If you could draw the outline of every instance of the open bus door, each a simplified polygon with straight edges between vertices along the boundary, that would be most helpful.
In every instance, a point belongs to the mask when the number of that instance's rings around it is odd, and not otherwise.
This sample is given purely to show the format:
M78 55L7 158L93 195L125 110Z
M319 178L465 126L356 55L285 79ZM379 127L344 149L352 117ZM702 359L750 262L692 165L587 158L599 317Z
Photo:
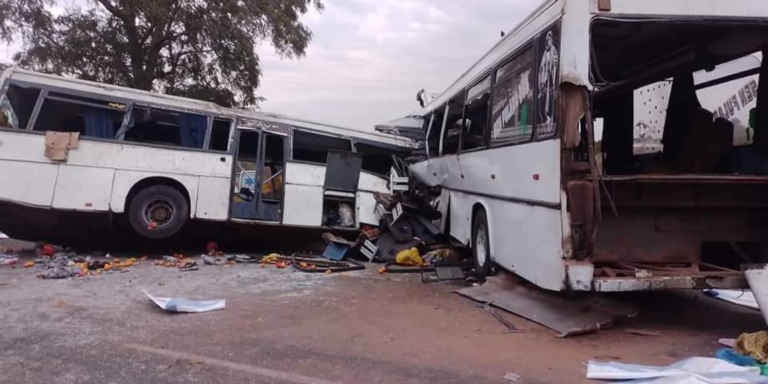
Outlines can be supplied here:
M233 181L235 187L233 191L233 202L231 208L231 217L236 219L260 221L281 222L283 209L283 185L285 165L285 137L281 135L257 130L241 130L239 136Z

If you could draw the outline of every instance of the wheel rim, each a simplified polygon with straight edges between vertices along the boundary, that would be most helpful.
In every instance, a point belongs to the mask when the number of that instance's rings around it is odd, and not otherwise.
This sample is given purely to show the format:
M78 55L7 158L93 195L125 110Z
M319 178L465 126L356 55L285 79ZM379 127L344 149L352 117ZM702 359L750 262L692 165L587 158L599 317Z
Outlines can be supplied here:
M148 226L153 223L159 228L166 227L172 223L176 213L176 208L173 202L168 198L161 196L156 196L146 201L142 207L142 216Z
M482 267L486 266L487 258L488 240L487 231L484 225L480 224L477 229L475 244L477 261L479 266Z

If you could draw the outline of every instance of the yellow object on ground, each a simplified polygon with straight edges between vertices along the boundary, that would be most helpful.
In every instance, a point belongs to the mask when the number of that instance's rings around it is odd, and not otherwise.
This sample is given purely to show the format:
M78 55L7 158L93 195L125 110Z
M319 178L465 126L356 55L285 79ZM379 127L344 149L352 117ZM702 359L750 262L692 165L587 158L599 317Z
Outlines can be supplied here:
M761 331L759 332L741 334L737 339L734 348L739 354L750 356L762 363L768 362L768 331Z
M278 254L274 253L271 254L266 256L261 259L261 264L276 264L281 261L282 256Z
M424 263L419 253L418 249L414 247L410 249L399 252L396 256L396 262L398 265L411 266L420 266L424 264Z

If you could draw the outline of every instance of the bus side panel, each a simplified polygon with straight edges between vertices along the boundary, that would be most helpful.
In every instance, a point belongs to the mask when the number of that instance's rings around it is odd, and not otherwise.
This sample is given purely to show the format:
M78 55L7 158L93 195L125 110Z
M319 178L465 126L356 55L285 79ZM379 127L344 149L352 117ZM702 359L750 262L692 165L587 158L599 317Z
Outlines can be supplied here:
M45 144L45 135L34 135L19 131L12 131L2 130L0 134L0 199L18 203L44 207L50 207L52 203L57 176L60 164L52 162L44 156Z
M323 187L319 186L312 186L288 184L285 187L285 195L283 224L289 225L312 226L322 226L323 192Z
M194 176L231 177L232 155L220 153L210 153L193 150L176 149L167 147L155 147L124 142L107 142L91 140L81 137L78 149L70 151L67 164L138 171L179 174Z
M388 181L386 178L365 172L366 171L361 171L359 180L358 185L358 189L361 191L375 192L386 193L390 193L388 186Z
M553 290L563 290L565 286L566 271L562 258L562 243L561 212L557 209L529 205L453 191L451 191L450 215L451 235L466 244L471 243L473 212L475 207L482 207L486 213L491 241L491 257L502 268L511 271L543 288Z
M198 189L199 177L155 172L143 172L135 171L117 170L115 173L114 182L110 204L110 208L112 212L119 213L125 213L127 197L132 188L139 182L145 179L152 178L161 178L170 179L178 182L185 187L190 199L190 217L195 217L197 205Z
M60 164L53 200L53 208L69 210L90 211L108 211L109 209L115 170L111 169L76 166Z
M43 207L51 207L58 170L58 164L52 164L25 162L11 161L0 158L0 199L15 203L19 203ZM2 154L2 147L0 147L0 154Z
M689 17L694 16L739 17L768 17L768 8L766 8L764 0L732 0L728 1L712 0L679 1L657 0L646 0L642 1L628 0L613 0L611 7L611 13L616 14L647 15L656 16L660 15Z
M356 210L357 214L358 224L366 224L375 226L379 226L379 219L375 212L375 208L377 203L373 193L367 192L358 192L356 199L357 205Z
M231 199L230 190L231 178L200 177L199 181L198 194L196 217L200 219L223 221L228 219L229 200Z

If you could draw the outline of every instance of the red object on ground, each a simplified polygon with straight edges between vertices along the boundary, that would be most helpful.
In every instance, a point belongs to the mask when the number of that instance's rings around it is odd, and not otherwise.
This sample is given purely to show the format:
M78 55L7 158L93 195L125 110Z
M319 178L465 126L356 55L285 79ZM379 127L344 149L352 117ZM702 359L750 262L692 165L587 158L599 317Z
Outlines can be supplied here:
M49 244L44 244L41 249L41 254L44 256L51 257L54 255L55 251L53 246Z
M209 255L214 255L219 249L219 247L217 243L213 241L209 241L206 246L206 250Z

